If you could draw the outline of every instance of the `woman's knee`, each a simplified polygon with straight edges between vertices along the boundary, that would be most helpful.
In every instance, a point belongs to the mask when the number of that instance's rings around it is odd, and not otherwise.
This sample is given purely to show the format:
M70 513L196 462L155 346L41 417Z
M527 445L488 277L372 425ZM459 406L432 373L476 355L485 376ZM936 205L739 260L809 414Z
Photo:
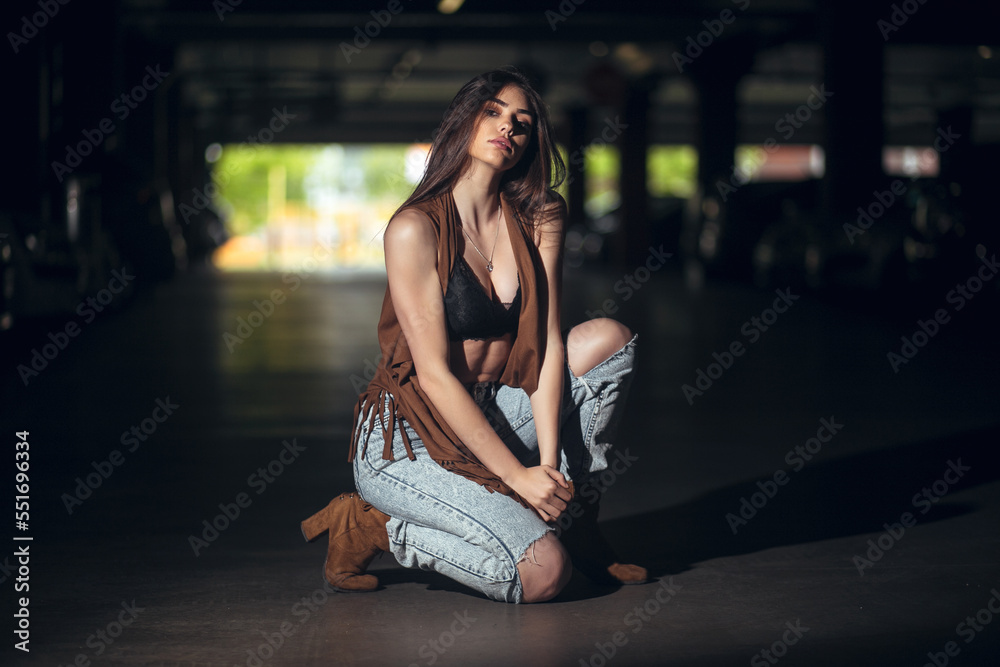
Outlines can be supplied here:
M631 329L616 320L608 318L595 318L575 326L570 330L566 344L567 361L570 368L577 377L583 375L626 345L634 337Z
M522 602L527 603L544 602L556 596L568 583L572 573L572 565L569 555L554 534L550 532L533 543L525 552L518 564L522 587Z

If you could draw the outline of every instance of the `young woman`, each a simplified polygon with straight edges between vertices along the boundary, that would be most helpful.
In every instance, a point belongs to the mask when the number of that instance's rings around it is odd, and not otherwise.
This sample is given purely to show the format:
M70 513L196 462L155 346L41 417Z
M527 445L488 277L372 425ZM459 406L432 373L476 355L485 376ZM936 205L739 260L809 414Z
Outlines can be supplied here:
M642 583L648 576L642 567L620 564L597 530L597 493L582 485L607 467L607 456L630 380L636 338L626 326L609 319L593 319L563 334L560 325L560 299L566 204L552 189L565 175L545 106L524 75L508 67L474 78L457 93L432 144L425 177L388 223L384 237L388 284L378 328L382 356L376 376L357 403L350 455L359 493L343 494L301 525L308 540L330 530L325 576L334 589L365 592L377 588L377 578L363 573L376 553L389 550L403 566L438 571L493 598L510 602L537 602L553 598L567 583L574 564L592 579L606 583Z

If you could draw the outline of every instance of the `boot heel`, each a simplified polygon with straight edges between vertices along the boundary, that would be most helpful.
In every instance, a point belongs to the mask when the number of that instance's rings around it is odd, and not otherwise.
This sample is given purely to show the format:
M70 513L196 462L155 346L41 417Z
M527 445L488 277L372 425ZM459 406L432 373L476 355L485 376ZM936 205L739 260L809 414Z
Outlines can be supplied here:
M389 549L386 527L389 517L363 501L360 496L353 492L342 494L334 499L324 508L301 523L302 533L307 541L311 541L323 533L329 532L326 561L324 565L324 579L335 590L343 592L370 592L378 589L378 580L375 576L364 573L376 554Z
M328 530L329 525L328 512L328 506L324 508L307 519L301 522L301 529L303 536L309 543Z

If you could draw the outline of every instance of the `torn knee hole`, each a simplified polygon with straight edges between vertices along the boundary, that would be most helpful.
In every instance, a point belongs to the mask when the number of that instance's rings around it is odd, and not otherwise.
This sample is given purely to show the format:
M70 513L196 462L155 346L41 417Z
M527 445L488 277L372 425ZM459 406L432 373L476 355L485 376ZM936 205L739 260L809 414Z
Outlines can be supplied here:
M519 565L524 562L527 562L534 565L541 566L535 557L534 549L536 544L538 540L535 540L519 559L515 565Z

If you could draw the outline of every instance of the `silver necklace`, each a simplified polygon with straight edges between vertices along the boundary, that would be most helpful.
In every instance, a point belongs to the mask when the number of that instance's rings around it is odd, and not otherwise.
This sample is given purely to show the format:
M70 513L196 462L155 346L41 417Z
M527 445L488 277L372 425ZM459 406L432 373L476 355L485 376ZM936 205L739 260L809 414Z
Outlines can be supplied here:
M487 268L488 272L492 273L494 269L492 259L496 248L500 226L501 207L498 203L498 209L497 228L494 241L494 245L489 258L487 258L473 241L464 227L464 224L462 227L463 231L468 239L475 249L487 263Z

